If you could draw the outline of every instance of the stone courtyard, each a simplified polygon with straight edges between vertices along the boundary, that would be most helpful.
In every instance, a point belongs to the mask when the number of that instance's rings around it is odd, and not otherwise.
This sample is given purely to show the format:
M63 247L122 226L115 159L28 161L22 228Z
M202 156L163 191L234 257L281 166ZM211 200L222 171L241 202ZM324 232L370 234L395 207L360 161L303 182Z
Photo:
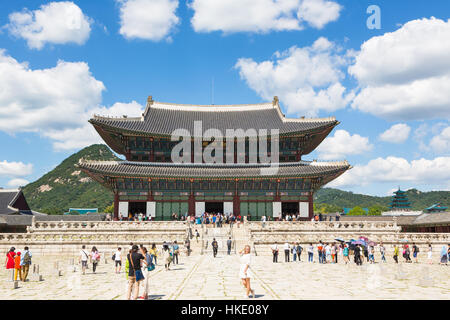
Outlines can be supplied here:
M270 255L254 256L252 268L254 275L252 283L257 299L428 299L450 299L450 266L438 266L438 258L435 254L433 266L426 264L424 254L420 258L423 262L408 264L404 263L394 264L390 256L387 263L378 263L371 265L367 263L360 267L353 263L346 265L341 261L337 264L323 264L303 262L283 262L284 256L280 254L279 263L273 264ZM112 260L102 258L95 275L90 268L85 275L81 275L78 257L64 254L56 256L34 254L33 263L39 265L43 281L33 281L31 274L27 283L19 282L19 287L14 290L12 282L6 281L9 275L3 267L0 276L0 299L33 299L52 300L57 299L108 300L125 299L127 284L125 273L115 274ZM243 299L243 290L238 278L239 264L238 254L228 256L221 253L214 259L209 251L202 255L195 251L189 258L182 253L179 265L172 266L170 271L166 271L159 260L156 269L150 273L149 281L150 287L150 299L215 299L219 300L232 299ZM63 275L59 276L53 271L57 260ZM75 270L70 266L72 258L75 262ZM301 258L307 259L304 253Z

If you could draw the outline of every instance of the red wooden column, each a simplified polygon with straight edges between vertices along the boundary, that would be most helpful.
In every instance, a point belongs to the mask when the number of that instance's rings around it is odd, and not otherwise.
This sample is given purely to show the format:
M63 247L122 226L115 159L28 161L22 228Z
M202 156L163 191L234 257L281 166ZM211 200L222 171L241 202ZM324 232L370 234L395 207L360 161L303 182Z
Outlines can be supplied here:
M120 218L118 217L119 203L119 197L118 192L117 190L114 194L114 218L116 219Z
M313 198L313 191L310 191L310 193L308 197L309 209L309 220L311 220L314 215Z
M189 215L191 216L195 216L195 198L193 192L193 179L190 179L190 191L188 201L188 207Z
M235 179L235 192L233 198L233 215L236 216L240 214L240 198L238 194L238 183L239 179Z

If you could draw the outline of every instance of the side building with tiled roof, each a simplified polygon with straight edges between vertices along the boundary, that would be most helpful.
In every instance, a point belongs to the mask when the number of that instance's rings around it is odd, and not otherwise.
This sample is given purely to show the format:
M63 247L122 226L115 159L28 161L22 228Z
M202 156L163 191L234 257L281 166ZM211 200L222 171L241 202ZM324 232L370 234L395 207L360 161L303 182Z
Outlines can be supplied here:
M351 167L347 162L310 162L302 160L302 156L310 153L319 145L339 122L335 118L291 119L283 116L276 96L272 102L249 105L192 105L155 102L149 96L146 109L141 117L132 118L125 116L119 118L95 116L89 121L108 145L116 152L125 156L126 161L110 162L81 162L77 166L96 180L114 192L115 218L128 218L137 213L143 213L157 220L169 220L173 214L198 216L208 211L245 216L257 221L264 215L278 220L284 214L299 214L304 219L311 219L313 212L313 193L323 185L336 178ZM185 156L182 164L173 160L172 152L182 138L173 139L173 134L180 130L189 136L188 146L178 155ZM258 140L265 131L269 134L266 138L266 155L272 158L271 165L262 160ZM214 163L206 163L203 152L213 149ZM222 135L224 140L217 140L208 136L208 132ZM274 162L274 154L279 155Z

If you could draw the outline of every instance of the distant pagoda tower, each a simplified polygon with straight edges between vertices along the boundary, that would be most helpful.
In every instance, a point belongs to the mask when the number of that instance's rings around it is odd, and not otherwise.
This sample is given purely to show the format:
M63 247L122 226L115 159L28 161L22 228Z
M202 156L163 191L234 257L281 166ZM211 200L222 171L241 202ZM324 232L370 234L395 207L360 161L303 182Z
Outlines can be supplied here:
M390 209L393 211L407 211L411 209L411 205L409 201L405 191L400 190L400 188L396 191L395 191L390 204Z

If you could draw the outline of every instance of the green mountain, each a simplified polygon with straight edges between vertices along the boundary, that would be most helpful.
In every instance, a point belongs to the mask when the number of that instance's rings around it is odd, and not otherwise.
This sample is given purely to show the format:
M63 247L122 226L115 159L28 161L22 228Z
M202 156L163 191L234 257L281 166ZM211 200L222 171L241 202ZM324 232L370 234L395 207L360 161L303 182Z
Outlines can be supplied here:
M356 206L367 208L374 206L379 206L388 208L392 197L391 196L381 197L365 195L329 188L321 188L315 195L315 204L326 204L336 206L340 208L352 208ZM440 191L422 192L416 189L411 189L406 191L408 198L411 203L411 209L414 210L420 211L436 203L441 203L446 206L449 206L450 202L450 191Z
M80 159L89 160L119 160L106 145L97 144L88 147L70 156L54 169L46 174L36 181L27 185L23 190L29 204L33 210L51 214L61 214L71 208L98 208L101 212L113 203L113 196L111 192L77 169L75 165ZM351 208L358 206L365 208L376 206L388 209L391 197L379 197L360 194L329 188L321 188L315 195L315 208L323 208L323 213L340 211L345 207ZM442 191L422 192L412 188L406 192L413 210L421 210L439 202L446 206L450 206L450 191Z
M113 202L113 194L107 189L76 168L75 166L80 159L89 160L101 160L105 161L118 159L105 144L96 144L83 149L69 157L54 169L46 174L36 181L27 185L23 190L30 207L34 210L45 213L52 214L61 214L68 211L69 208L97 208L102 211Z

